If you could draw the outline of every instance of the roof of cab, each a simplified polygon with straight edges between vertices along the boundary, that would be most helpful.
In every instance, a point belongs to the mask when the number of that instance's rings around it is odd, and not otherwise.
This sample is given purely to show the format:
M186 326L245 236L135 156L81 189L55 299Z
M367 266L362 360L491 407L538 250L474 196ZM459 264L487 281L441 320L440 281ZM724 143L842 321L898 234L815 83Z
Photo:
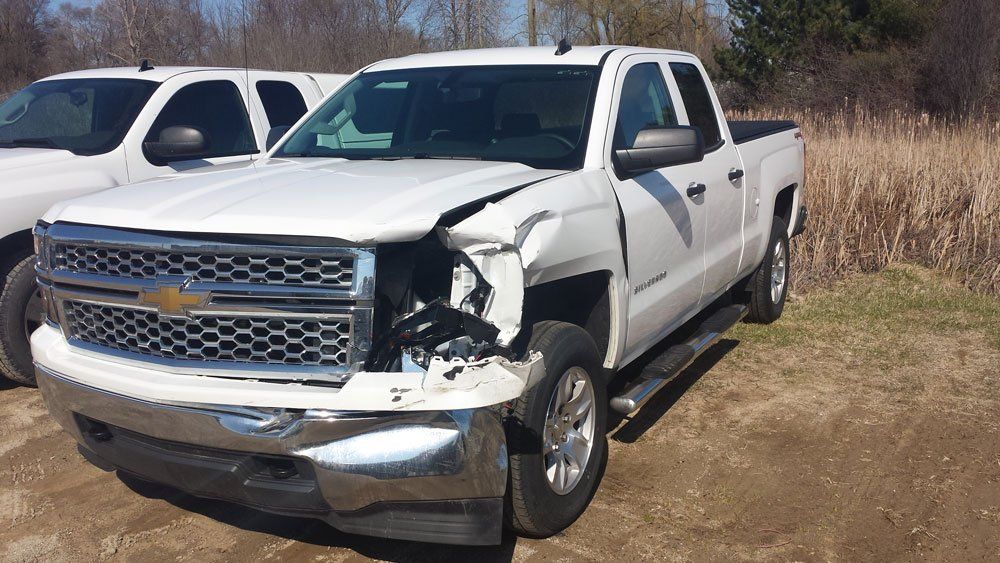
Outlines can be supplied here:
M602 45L600 46L576 46L562 55L556 55L556 46L530 47L516 47L451 51L422 54L416 54L378 62L365 69L366 72L412 68L423 68L457 66L509 65L570 65L593 66L599 65L605 55L612 51L621 50L629 54L638 54L643 53L694 56L686 52L637 47Z
M232 70L245 71L241 68L190 67L176 66L160 66L144 71L140 71L138 66L124 67L100 68L68 72L47 77L40 80L99 78L126 78L147 80L157 82L163 82L172 77L185 73L203 71Z

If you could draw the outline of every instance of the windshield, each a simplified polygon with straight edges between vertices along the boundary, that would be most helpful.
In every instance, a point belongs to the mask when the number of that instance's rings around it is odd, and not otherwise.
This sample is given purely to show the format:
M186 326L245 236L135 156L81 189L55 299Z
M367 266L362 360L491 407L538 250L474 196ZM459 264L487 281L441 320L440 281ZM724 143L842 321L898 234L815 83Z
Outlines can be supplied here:
M15 94L0 105L0 147L31 147L63 149L79 154L93 155L109 151L119 144L158 83L144 80L122 79L67 79L36 82Z
M591 107L599 70L594 66L511 66L430 68L363 73L341 89L291 135L287 142L273 154L278 157L337 157L353 159L442 158L520 162L538 168L575 169L582 166Z

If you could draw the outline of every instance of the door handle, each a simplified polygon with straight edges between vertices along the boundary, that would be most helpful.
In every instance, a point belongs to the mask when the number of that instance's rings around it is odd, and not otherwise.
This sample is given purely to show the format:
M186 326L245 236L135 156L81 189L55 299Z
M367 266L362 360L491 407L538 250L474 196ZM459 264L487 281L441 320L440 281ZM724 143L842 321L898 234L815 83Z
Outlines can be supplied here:
M693 198L704 193L707 189L706 185L702 183L696 183L692 182L688 187L686 191L689 198Z
M740 169L732 169L728 174L728 179L731 181L736 181L744 176L744 170Z

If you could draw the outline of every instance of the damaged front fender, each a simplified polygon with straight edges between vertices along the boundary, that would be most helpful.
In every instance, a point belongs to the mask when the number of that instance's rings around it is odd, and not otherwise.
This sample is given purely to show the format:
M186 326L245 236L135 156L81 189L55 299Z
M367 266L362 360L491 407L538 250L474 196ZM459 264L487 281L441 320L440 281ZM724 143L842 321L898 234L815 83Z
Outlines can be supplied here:
M541 354L532 352L525 361L516 361L510 346L521 330L524 299L524 271L519 247L533 227L548 214L539 210L518 226L501 206L487 203L481 211L451 227L438 228L438 236L447 249L456 252L450 296L438 298L410 313L397 317L373 350L366 365L369 371L356 374L347 381L341 392L379 404L390 394L388 409L458 409L493 405L517 398L545 375Z
M518 228L501 206L490 203L483 210L452 227L442 229L438 232L448 249L462 252L476 269L482 282L489 284L489 293L483 297L481 317L499 328L496 344L503 346L509 345L520 331L524 293L524 278L520 252L517 245ZM475 296L475 287L462 289L460 272L456 272L452 295L452 305L459 308L466 306L468 296Z

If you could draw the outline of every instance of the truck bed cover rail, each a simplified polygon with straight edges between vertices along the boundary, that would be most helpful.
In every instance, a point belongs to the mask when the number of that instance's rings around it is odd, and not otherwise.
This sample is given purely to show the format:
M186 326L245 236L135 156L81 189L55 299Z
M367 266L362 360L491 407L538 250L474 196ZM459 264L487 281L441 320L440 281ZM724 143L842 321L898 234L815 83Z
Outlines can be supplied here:
M793 121L789 120L780 120L760 121L756 120L740 121L727 120L733 139L736 144L740 144L754 140L780 132L797 128L797 124Z

